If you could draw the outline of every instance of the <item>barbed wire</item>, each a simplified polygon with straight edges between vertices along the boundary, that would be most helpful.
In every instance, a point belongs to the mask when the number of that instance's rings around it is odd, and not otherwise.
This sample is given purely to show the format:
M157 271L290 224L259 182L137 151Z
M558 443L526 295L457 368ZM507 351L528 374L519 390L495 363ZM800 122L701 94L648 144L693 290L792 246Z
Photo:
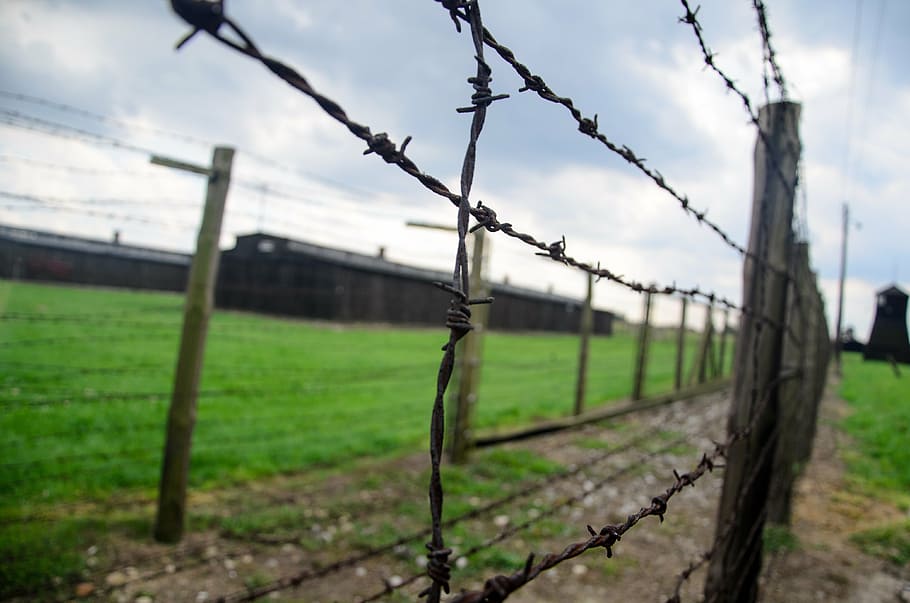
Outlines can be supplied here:
M110 116L65 103L34 95L11 91L0 91L0 97L44 107L90 119L97 122L115 126L126 130L143 131L156 135L199 146L214 147L224 143L218 141L125 119ZM371 195L371 192L344 182L338 181L319 174L288 165L269 157L243 147L238 149L243 156L282 172L290 174L299 178L316 180L340 190L345 190L360 196L364 194Z
M685 213L695 218L699 224L705 225L713 232L728 246L744 257L751 256L748 251L716 223L707 218L707 210L699 211L692 207L689 198L676 190L667 181L660 172L645 165L646 161L627 146L613 142L604 134L600 132L597 115L593 119L586 117L575 105L571 98L560 96L552 90L540 75L535 74L525 65L520 62L510 48L498 42L489 30L484 29L484 43L497 52L502 59L511 66L524 81L525 86L518 91L532 91L545 100L565 107L577 123L579 132L601 142L604 146L646 175L655 184L676 199ZM456 12L458 18L465 18Z
M772 148L771 142L760 123L758 111L754 108L749 96L740 89L732 78L725 73L716 63L716 56L706 44L702 32L702 26L698 20L697 13L700 7L692 11L687 0L680 0L687 14L679 18L679 22L690 26L697 39L705 65L718 75L723 81L727 89L737 95L740 99L751 123L755 126L758 135L762 142L768 149ZM798 184L799 172L791 183L783 173L775 156L770 156L769 164L787 191L789 195L794 196ZM780 77L781 86L785 86L783 78L775 61L773 65L775 72L775 78ZM768 30L763 30L762 34L765 47L770 48L769 38L764 38ZM774 272L787 274L782 268L775 266L769 266ZM800 156L799 148L788 147L786 150Z
M262 53L247 34L232 20L223 13L220 4L196 0L173 0L173 6L181 8L176 12L195 29L177 44L179 49L194 34L204 31L220 43L263 64L266 68L295 89L311 98L331 117L347 128L352 134L366 143L368 148L363 154L376 154L388 163L394 165L415 179L431 192L445 198L458 208L462 197L448 189L439 179L421 171L414 161L404 153L412 138L406 137L400 149L385 132L374 134L369 127L352 120L338 103L316 91L299 72L282 62ZM580 261L566 254L566 238L549 244L538 240L533 236L516 230L511 223L501 222L495 210L479 201L470 211L478 223L471 230L483 228L490 232L501 232L539 250L538 255L581 270L601 279L606 279L639 293L679 294L691 298L698 298L747 313L753 312L716 293L703 290L698 286L687 288L670 285L646 285L602 267L600 263L593 264ZM240 38L239 42L227 37L220 31L224 25ZM488 33L484 29L484 42L489 46Z
M565 498L523 521L515 523L503 529L495 535L471 547L460 553L453 559L453 563L461 559L467 559L508 539L516 534L542 522L559 512L582 502L593 493L603 489L615 480L641 468L647 461L676 447L688 441L688 436L676 438L653 451L644 454L635 462L614 470L596 481L582 485L579 491ZM383 590L360 600L360 603L377 600L412 583L425 574L417 574L394 585L387 583ZM455 601L459 600L457 596Z
M187 231L196 229L193 225L168 221L131 214L126 214L92 209L84 207L75 207L64 204L71 201L61 199L55 200L49 197L42 197L9 191L0 191L0 198L34 204L30 206L16 205L5 206L6 209L25 210L72 213L115 221L136 223L169 227ZM95 203L100 206L104 203Z
M618 454L633 449L660 431L660 426L647 429L614 448L600 453L568 470L533 481L500 498L443 521L441 526L447 528L456 526L464 522L484 516L517 500L528 496L554 484L574 477ZM221 597L217 600L224 603L255 600L271 593L294 588L307 581L350 567L366 560L392 551L403 545L414 542L431 534L431 528L426 528L404 536L398 539L344 559L339 560L317 570L305 570L294 575L281 578L261 587L239 591ZM426 572L422 572L392 586L387 580L382 593L377 593L374 597L380 598L404 587L426 576ZM462 553L458 557L465 557L468 553ZM364 601L375 600L367 597Z
M753 0L753 6L756 11L763 46L764 60L764 64L769 65L771 68L774 80L778 88L781 100L787 100L788 95L786 82L782 71L777 61L777 57L774 49L771 43L771 33L768 24L766 8L763 0Z
M775 378L759 401L759 408L751 416L750 420L743 428L730 432L723 442L715 442L713 450L703 452L700 460L691 471L681 474L673 470L675 482L662 493L652 498L649 506L640 508L638 512L629 515L624 523L605 525L599 531L588 525L589 539L568 545L561 553L546 554L541 561L535 564L533 553L529 556L523 568L509 575L497 575L487 580L482 590L462 591L450 603L502 603L513 593L532 581L542 573L584 553L589 550L604 548L608 559L613 553L612 548L629 531L645 518L655 516L662 522L668 510L668 502L687 486L694 487L697 481L706 474L723 467L718 461L726 458L731 448L739 442L750 436L757 425L761 410L772 401L775 388L786 376L780 375ZM756 472L750 475L750 480L756 479ZM766 449L771 449L774 445L766 445Z
M148 155L153 155L157 153L150 149L106 135L94 132L66 124L32 116L17 111L0 108L0 123L12 127L85 143L112 147L122 150Z

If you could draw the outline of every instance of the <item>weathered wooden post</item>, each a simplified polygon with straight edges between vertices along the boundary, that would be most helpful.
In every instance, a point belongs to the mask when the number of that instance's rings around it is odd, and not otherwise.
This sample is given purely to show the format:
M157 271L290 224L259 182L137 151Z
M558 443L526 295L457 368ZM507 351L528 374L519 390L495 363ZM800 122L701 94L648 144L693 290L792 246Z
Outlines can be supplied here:
M753 603L757 597L757 581L761 566L762 536L772 464L776 444L778 395L787 293L786 271L792 236L793 199L800 148L798 129L800 105L786 101L767 105L759 110L760 134L755 147L755 173L751 227L743 278L743 305L749 310L743 313L736 350L734 390L728 428L730 433L741 433L748 428L747 435L733 443L728 452L716 530L715 549L710 562L705 588L705 597L708 602Z
M640 400L643 396L647 365L648 355L648 350L650 339L650 319L652 303L653 286L646 291L645 296L642 322L639 333L633 388L631 396L632 400Z
M700 347L697 359L697 380L698 384L703 384L707 381L708 366L710 359L710 353L713 343L713 335L714 331L713 322L713 304L708 304L706 308L705 320Z
M475 327L462 339L461 360L459 367L458 391L450 450L451 461L455 463L465 462L473 445L473 436L472 427L474 411L477 402L481 368L484 336L488 321L489 307L486 303L472 306L472 323ZM485 230L479 229L474 233L473 252L470 280L470 289L473 296L483 297L488 294L483 276Z
M677 335L677 346L675 370L674 385L674 390L679 391L682 387L685 353L686 317L687 312L688 298L683 297L681 300L681 309L680 326Z
M208 184L204 211L188 279L183 325L172 398L168 418L157 511L153 533L158 542L177 542L182 538L186 516L186 499L192 436L196 418L197 399L203 361L208 323L213 305L213 295L220 255L219 240L230 179L234 149L226 147L215 147L211 168L202 167L154 156L152 163L207 175Z
M786 525L790 523L792 497L794 484L799 472L798 451L802 440L811 437L806 409L813 403L808 394L811 381L806 369L807 348L810 344L808 326L807 307L814 284L810 279L808 264L808 245L804 243L795 243L792 250L793 280L789 283L788 304L786 323L788 332L784 335L783 354L783 370L792 376L780 384L778 418L779 431L769 490L767 519L769 523Z
M720 334L718 368L719 366L718 376L723 376L725 371L726 355L727 341L729 329L729 308L725 308L723 313L722 330Z
M584 405L584 400L586 392L586 379L589 351L589 342L593 326L592 296L593 282L593 275L587 272L587 286L586 295L580 321L580 345L578 369L575 397L574 414L578 415L582 413Z

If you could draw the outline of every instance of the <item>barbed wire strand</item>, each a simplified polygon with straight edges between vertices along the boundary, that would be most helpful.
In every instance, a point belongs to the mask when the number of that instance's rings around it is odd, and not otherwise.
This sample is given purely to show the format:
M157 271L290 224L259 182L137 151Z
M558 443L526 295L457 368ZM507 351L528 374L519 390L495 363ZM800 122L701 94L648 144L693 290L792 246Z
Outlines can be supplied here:
M716 63L716 54L712 52L705 42L702 32L702 26L698 20L697 13L700 7L692 11L687 0L680 0L687 13L678 19L680 23L689 24L696 37L705 65L718 75L723 81L727 89L737 95L740 99L751 123L755 126L759 137L767 147L771 147L770 141L759 123L759 116L750 99L724 71ZM790 195L794 195L798 184L798 174L792 182L785 177L776 159L770 161L770 166ZM770 47L770 41L764 36L769 35L766 28L762 33L764 46ZM782 84L785 88L783 76L775 62L775 77L780 76ZM771 266L772 270L779 273L783 271L781 267ZM798 149L789 149L798 156Z
M662 493L651 499L651 504L630 515L624 523L607 525L597 531L589 525L590 539L570 544L559 553L546 554L538 564L533 564L534 554L529 556L523 568L509 575L497 575L487 580L482 590L464 591L452 599L451 603L502 603L513 593L544 572L580 555L589 550L604 548L608 557L612 557L612 547L629 531L646 517L655 516L662 522L670 500L687 486L694 487L697 481L706 474L723 467L718 461L726 458L730 448L751 435L761 413L755 412L748 424L741 429L731 432L723 442L714 444L714 450L703 452L700 460L691 471L681 474L673 470L675 482ZM760 402L761 408L770 403L775 386L784 378L779 375L765 393Z
M525 520L508 526L493 536L471 547L460 553L453 559L453 563L461 559L467 559L476 554L488 549L541 522L562 510L578 504L593 492L603 489L616 479L642 467L645 462L687 441L690 437L684 436L673 440L655 450L641 456L638 461L614 470L587 487L582 486L580 491L541 511L536 515ZM417 574L395 585L386 582L385 589L360 600L360 603L378 600L412 583L425 574Z
M292 576L283 577L269 584L253 589L248 589L228 594L217 600L224 603L236 603L242 601L252 601L272 593L296 587L303 583L341 570L361 562L388 552L431 534L431 528L426 528L402 537L394 541L347 558L336 561L318 570L306 570ZM518 499L526 497L556 482L567 480L619 453L630 450L647 440L660 431L659 427L647 429L613 449L603 452L579 464L574 468L533 482L503 497L442 522L443 527L453 527L466 521L486 515ZM387 581L381 596L388 594L426 576L426 571L421 573L397 585L392 585Z
M397 166L432 192L447 199L457 207L461 202L461 197L450 190L438 179L422 171L404 152L412 137L406 137L400 148L383 132L373 134L370 128L351 120L339 104L316 91L300 73L278 60L263 54L242 29L224 14L219 4L197 0L172 0L172 4L184 12L177 12L195 29L177 44L179 49L195 33L205 31L216 40L240 53L257 60L278 77L300 92L310 97L331 117L346 127L351 133L365 142L368 148L363 154L376 154L388 163ZM511 223L501 222L492 207L479 202L469 210L478 223L472 230L483 228L490 232L501 232L539 250L538 255L581 270L599 278L610 280L638 293L678 294L693 299L698 298L746 313L754 313L751 309L743 307L713 292L704 291L698 285L687 289L674 285L646 285L601 267L600 262L593 264L580 261L565 254L566 245L565 236L559 241L548 244L515 229ZM220 32L221 25L227 25L242 41L231 40Z
M719 237L726 245L745 257L749 255L748 251L716 223L707 218L707 210L699 211L692 207L689 198L676 190L667 181L660 172L645 165L646 159L638 155L627 146L615 143L599 130L598 117L588 118L577 108L571 98L560 96L553 91L540 75L536 75L525 65L519 61L511 49L497 41L489 30L484 29L484 43L499 54L502 59L511 66L524 81L524 86L519 91L533 91L544 100L561 105L566 108L578 124L579 132L599 141L608 149L642 172L658 186L677 200L685 213L695 218L698 223L706 226ZM458 16L464 20L463 15Z
M781 69L777 61L777 55L771 43L771 37L772 37L768 23L766 7L762 0L753 0L753 7L755 8L762 40L764 56L764 64L770 66L781 100L787 100L788 96L787 89L787 85Z

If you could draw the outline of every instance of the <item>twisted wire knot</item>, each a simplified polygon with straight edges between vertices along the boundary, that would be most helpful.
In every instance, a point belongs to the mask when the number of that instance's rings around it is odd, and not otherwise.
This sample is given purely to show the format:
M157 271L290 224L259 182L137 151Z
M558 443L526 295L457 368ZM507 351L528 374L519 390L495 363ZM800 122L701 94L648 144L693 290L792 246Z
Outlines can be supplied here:
M469 230L473 233L483 228L490 232L495 232L499 231L505 226L510 226L507 224L499 224L496 213L492 208L485 206L479 201L476 208L471 212L478 223Z
M362 153L365 155L375 153L381 157L386 163L396 164L401 162L404 156L404 151L411 140L410 136L406 137L400 150L396 146L394 142L390 140L387 133L383 132L371 136L367 142L368 149Z
M587 118L582 118L579 122L579 131L587 135L592 137L596 137L598 130L598 116L596 113L593 119Z
M452 298L446 316L446 321L445 326L451 330L454 335L454 342L458 341L474 328L470 321L471 315L470 305L492 303L494 298L490 297L472 299L468 299L465 293L459 289L449 284L435 281L434 285L439 288L452 294ZM442 348L444 351L448 349L450 343L446 343Z
M474 112L480 107L486 107L496 100L501 100L509 97L509 94L503 94L493 95L492 91L489 85L492 80L492 70L482 57L478 55L474 57L478 63L478 75L470 77L467 80L473 87L475 91L471 98L472 106L457 108L456 111L460 113Z
M547 248L545 252L539 252L534 255L545 257L548 257L561 263L569 265L565 257L565 251L566 245L565 236L563 236L561 240L551 243Z
M427 543L426 546L429 551L427 555L428 562L427 569L427 575L430 577L434 584L438 584L447 595L450 591L449 582L451 578L451 567L448 561L448 557L453 551L448 548L435 548L432 543ZM421 598L430 592L430 586L420 593Z
M449 15L455 26L457 32L461 34L461 24L458 17L463 17L463 13L459 13L459 9L466 9L468 4L467 0L435 0L438 2L449 12Z

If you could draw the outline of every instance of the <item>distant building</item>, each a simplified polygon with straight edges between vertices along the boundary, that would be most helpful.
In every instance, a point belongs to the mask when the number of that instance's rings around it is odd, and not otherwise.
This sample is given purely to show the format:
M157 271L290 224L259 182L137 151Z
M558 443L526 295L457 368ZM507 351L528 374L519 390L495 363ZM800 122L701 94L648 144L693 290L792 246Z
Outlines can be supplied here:
M877 308L872 331L864 351L864 359L885 360L893 359L898 362L910 364L910 340L908 334L906 315L909 296L895 285L891 285L877 293Z
M441 325L451 296L432 285L436 281L449 282L452 275L391 262L383 257L354 253L258 233L238 237L235 248L222 252L216 291L217 307L334 321L422 325ZM185 291L191 255L121 244L118 240L103 241L4 226L0 225L0 278L17 279L170 291ZM490 309L490 329L578 332L582 306L581 300L504 284L492 284L492 295L497 299ZM594 311L594 333L612 334L614 314L603 311Z
M117 242L101 241L0 225L0 278L47 281L103 286L172 291L183 291L186 287L190 255L121 244Z
M372 256L329 248L261 233L237 236L236 247L221 253L216 303L222 307L345 322L381 322L399 324L439 325L444 315L450 295L434 286L433 282L451 282L451 274L418 268L388 261L383 255ZM492 295L496 300L490 308L490 329L578 332L583 302L571 298L503 284L492 284ZM594 311L594 333L612 334L613 315L609 312Z

